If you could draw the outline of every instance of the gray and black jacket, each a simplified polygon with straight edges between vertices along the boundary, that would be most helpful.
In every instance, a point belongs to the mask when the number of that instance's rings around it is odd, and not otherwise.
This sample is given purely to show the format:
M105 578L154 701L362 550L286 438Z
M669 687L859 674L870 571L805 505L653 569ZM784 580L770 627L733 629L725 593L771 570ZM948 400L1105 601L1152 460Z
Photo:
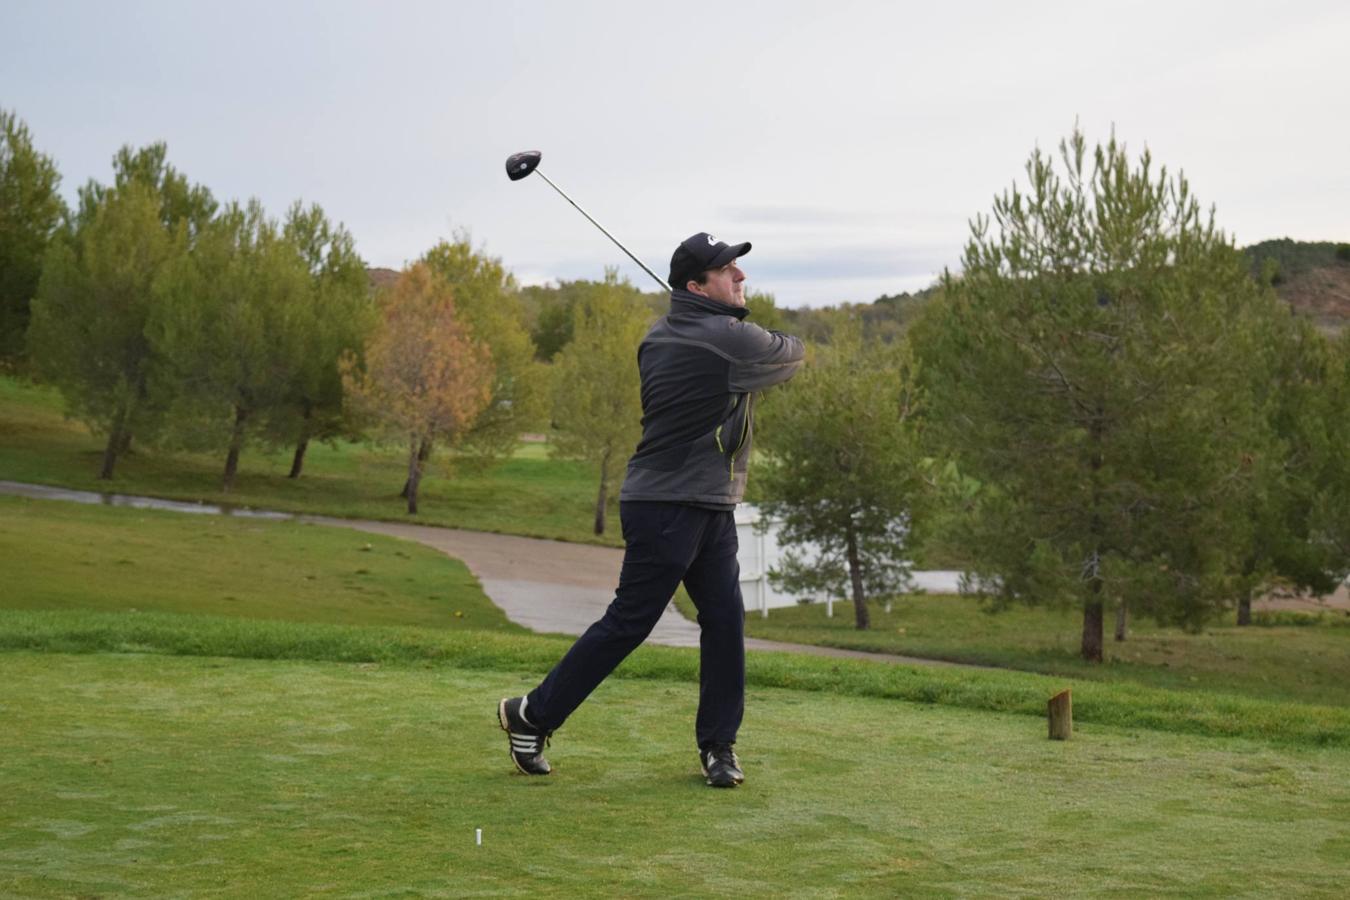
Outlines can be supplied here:
M800 340L744 321L747 309L729 306L684 290L673 290L670 312L655 323L638 348L644 433L629 463L620 497L622 501L665 501L731 510L742 499L746 483L746 469L752 441L754 392L789 380L803 362L804 348Z

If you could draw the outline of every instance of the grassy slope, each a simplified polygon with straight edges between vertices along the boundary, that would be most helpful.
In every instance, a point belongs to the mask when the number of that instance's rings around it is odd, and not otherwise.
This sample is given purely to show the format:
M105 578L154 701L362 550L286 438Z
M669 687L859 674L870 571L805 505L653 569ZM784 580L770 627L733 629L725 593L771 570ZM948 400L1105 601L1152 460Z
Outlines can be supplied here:
M741 744L749 782L738 791L716 792L703 787L690 746L695 692L690 684L609 681L553 741L554 777L533 781L511 774L492 708L501 694L531 682L533 673L114 655L0 654L7 728L0 730L0 893L24 895L257 895L610 896L1339 896L1350 868L1350 756L1343 750L1279 749L1248 743L1084 727L1068 744L1047 742L1038 723L1019 718L895 702L755 688Z
M616 533L599 538L591 533L597 480L587 465L547 459L545 447L533 444L495 468L481 472L463 462L447 473L443 454L433 458L429 475L423 483L419 516L408 516L398 494L406 475L406 460L400 453L375 450L361 445L311 446L302 478L289 480L290 452L267 452L251 448L244 453L235 490L227 495L219 491L224 455L139 451L119 460L112 482L97 479L104 444L80 423L64 420L58 393L0 375L0 479L115 492L340 516L405 521L618 546Z
M70 610L182 612L308 622L518 630L486 596L463 564L422 546L385 537L290 522L267 522L0 497L0 558L18 563L7 568L0 589L0 608L31 610Z
M870 608L873 628L860 632L854 627L851 603L836 603L834 618L827 618L822 604L772 610L766 620L752 613L747 619L748 633L757 637L984 664L1091 680L1118 681L1176 690L1202 689L1284 701L1350 706L1350 617L1326 618L1321 625L1298 627L1210 627L1198 635L1137 620L1124 643L1107 640L1105 665L1089 665L1077 658L1082 618L1071 611L1017 608L995 614L984 612L973 598L920 595L898 599L888 615L878 605Z

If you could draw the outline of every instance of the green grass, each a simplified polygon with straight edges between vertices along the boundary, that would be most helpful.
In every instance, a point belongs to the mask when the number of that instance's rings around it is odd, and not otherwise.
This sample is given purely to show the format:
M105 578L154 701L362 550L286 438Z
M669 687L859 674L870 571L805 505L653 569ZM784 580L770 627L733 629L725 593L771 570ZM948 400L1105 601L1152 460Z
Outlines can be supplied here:
M1085 727L1068 743L1046 741L1039 723L1024 718L873 699L754 688L739 746L749 779L742 789L718 792L703 787L691 748L694 686L666 681L610 680L553 740L554 776L531 780L512 774L492 711L498 696L530 685L535 673L106 654L79 656L17 652L0 655L5 727L0 733L0 893L24 896L726 896L1341 896L1350 868L1350 753Z
M889 614L878 604L869 607L873 627L862 632L854 627L852 603L836 603L834 618L827 618L824 605L815 604L771 610L767 620L752 612L747 619L747 633L755 637L1002 667L1087 680L1117 682L1170 690L1202 690L1271 700L1350 707L1350 616L1327 616L1310 624L1261 627L1210 626L1197 635L1143 621L1133 622L1126 642L1113 642L1108 625L1104 665L1085 664L1078 656L1082 617L1070 611L1020 608L989 614L973 598L939 595L914 595L897 598ZM679 599L688 616L693 608L688 600Z
M1009 671L891 665L862 660L837 660L783 653L752 653L747 662L747 683L755 687L782 688L841 697L888 699L1027 716L1043 729L1047 698L1065 687L1073 688L1075 722L1206 736L1256 739L1276 745L1350 747L1350 709L1259 700L1198 690L1167 691L1123 683L1098 682ZM78 653L144 653L271 660L295 660L528 671L540 679L570 645L570 638L494 631L327 625L179 614L0 611L0 650ZM614 672L618 679L697 682L698 656L693 650L643 645Z
M0 558L20 563L7 567L0 591L0 609L178 612L309 622L518 630L486 596L464 564L421 545L380 536L293 522L275 522L105 507L0 496Z
M0 588L0 607L16 611L0 625L0 648L111 651L139 648L178 654L395 663L435 662L474 667L531 667L543 674L562 653L567 642L526 636L492 605L463 566L417 544L299 523L223 518L0 497L0 556L19 561ZM1156 685L1112 667L1068 671L1052 677L1015 672L967 672L809 659L775 654L752 658L749 675L758 685L910 700L1041 717L1046 697L1063 686L1073 686L1080 721L1301 743L1350 743L1350 710L1318 694L1297 699L1248 696L1224 682ZM696 679L696 655L685 651L645 648L623 672L633 677ZM1297 652L1330 628L1259 629L1283 642L1286 666L1297 673ZM809 628L796 628L783 635L798 640L813 637ZM1003 621L978 614L975 624L1002 627ZM1345 655L1307 665L1341 667ZM373 625L422 626L436 630L377 628ZM446 630L465 636L447 644ZM311 623L342 626L313 631ZM764 621L750 616L752 629ZM778 610L767 622L783 620Z
M748 716L739 744L751 781L733 793L703 787L690 747L699 660L692 649L641 647L554 738L555 777L535 781L512 775L492 712L497 697L529 688L560 656L570 639L524 633L505 622L461 566L417 545L325 527L0 498L0 556L11 561L0 594L0 896L260 895L623 896L1279 895L1336 896L1350 866L1350 709L995 670L974 671L759 653L748 659ZM1067 744L1044 739L1045 698L1065 685L1074 688L1076 734Z
M461 565L418 545L326 527L0 498L0 896L184 895L803 896L1340 896L1350 872L1350 707L1345 694L1347 628L1283 626L1193 637L1140 627L1125 648L1145 655L1094 668L1076 665L1073 622L990 617L941 597L902 602L862 637L818 609L776 611L752 632L804 617L781 638L826 643L881 639L874 649L947 655L972 648L986 660L1059 674L903 666L772 653L751 654L747 721L739 742L750 782L733 793L704 788L691 749L698 660L694 650L640 647L554 739L552 779L512 776L492 710L497 698L532 686L571 642L512 627ZM260 457L231 497L196 492L219 477L215 458L140 453L127 460L117 491L398 520L399 461L354 447L317 450L309 476L289 483L284 455ZM493 474L467 474L444 486L420 521L561 537L565 519L589 526L590 480L531 445ZM0 478L97 489L98 442L62 418L55 395L0 378ZM1075 738L1067 744L1045 740L1045 699L1066 685L1074 690ZM384 516L364 508L393 503Z
M400 453L349 443L310 446L302 478L289 480L290 452L247 448L233 492L225 494L220 489L225 454L175 453L141 448L119 460L113 481L98 480L104 443L80 423L63 418L59 393L10 376L0 376L0 479L77 488L347 517L401 521L619 546L617 527L598 539L592 532L597 476L588 465L549 459L544 445L526 445L511 458L487 470L437 454L422 485L418 516L407 516L405 503L398 495L406 476L406 457Z

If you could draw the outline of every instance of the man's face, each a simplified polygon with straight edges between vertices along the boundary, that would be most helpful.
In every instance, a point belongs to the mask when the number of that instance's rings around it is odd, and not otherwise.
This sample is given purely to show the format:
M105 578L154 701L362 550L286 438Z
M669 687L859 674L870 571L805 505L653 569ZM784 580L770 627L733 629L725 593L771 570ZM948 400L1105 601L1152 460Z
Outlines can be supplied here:
M688 284L688 290L729 306L738 307L745 307L744 287L745 275L734 260L721 268L710 270L705 284L700 285L693 281Z

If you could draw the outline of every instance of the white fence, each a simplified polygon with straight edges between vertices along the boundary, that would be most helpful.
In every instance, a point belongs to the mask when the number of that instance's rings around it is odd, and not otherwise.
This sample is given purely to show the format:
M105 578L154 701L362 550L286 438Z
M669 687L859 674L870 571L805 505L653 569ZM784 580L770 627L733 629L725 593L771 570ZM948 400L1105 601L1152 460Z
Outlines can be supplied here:
M752 504L742 504L737 508L735 516L739 545L740 582L747 610L759 610L762 616L767 617L769 609L797 605L799 596L781 592L769 584L767 573L781 559L782 551L778 539L778 530L772 522L761 535L754 526L760 521L760 513ZM960 573L951 571L916 571L911 574L917 589L939 593L957 593ZM817 602L825 602L828 615L832 616L835 597L826 595L802 598Z

